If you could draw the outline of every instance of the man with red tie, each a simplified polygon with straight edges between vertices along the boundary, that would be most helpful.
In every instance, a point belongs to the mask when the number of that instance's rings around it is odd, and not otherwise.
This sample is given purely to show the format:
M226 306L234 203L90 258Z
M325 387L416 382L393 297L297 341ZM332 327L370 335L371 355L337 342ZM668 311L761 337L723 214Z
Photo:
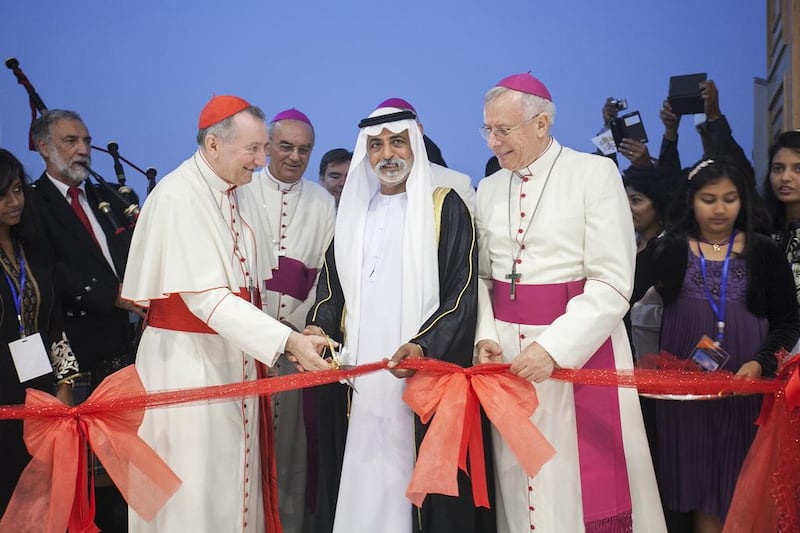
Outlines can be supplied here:
M33 186L36 192L33 198L54 254L56 263L55 278L63 308L65 331L84 375L75 385L75 398L78 403L107 375L133 362L132 348L134 333L130 311L141 313L140 309L118 298L133 230L127 226L118 227L97 208L101 202L108 202L116 221L125 221L123 202L110 191L89 183L87 165L91 164L91 136L81 117L76 112L65 110L49 110L36 120L31 131L35 145L46 165L45 171ZM125 504L110 480L98 478L97 503L97 524L104 530L118 531L126 527Z

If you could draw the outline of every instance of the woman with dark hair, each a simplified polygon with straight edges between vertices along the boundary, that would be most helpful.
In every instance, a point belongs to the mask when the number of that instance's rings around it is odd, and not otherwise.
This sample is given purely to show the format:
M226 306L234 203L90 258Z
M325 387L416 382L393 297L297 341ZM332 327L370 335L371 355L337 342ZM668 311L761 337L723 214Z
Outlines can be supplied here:
M625 322L629 332L634 355L637 359L648 353L657 353L661 318L662 303L660 298L647 282L652 276L640 271L643 267L638 258L648 245L655 242L657 237L663 232L666 219L667 209L671 196L671 182L661 171L654 167L638 167L630 166L623 175L623 181L629 201L637 242L637 256L636 273L631 301L631 310Z
M779 244L780 249L785 253L793 272L797 297L800 303L800 241L800 130L783 132L769 150L769 170L763 186L763 195L772 219L773 236Z
M664 176L662 172L655 167L636 167L630 166L623 175L623 181L630 204L634 226L637 236L638 251L642 251L650 241L659 235L663 230L666 215L671 196L671 181Z
M775 354L779 349L792 347L800 335L797 301L794 297L792 277L785 258L772 240L752 230L753 197L744 172L728 159L707 159L694 166L683 183L681 195L676 197L683 205L682 214L645 260L664 303L660 348L684 359L691 358L704 335L713 340L713 346L728 353L729 357L723 368L742 376L753 378L773 375L777 366ZM663 502L669 511L692 513L695 533L719 532L726 517L739 471L755 434L761 396L735 396L705 401L659 401L656 407L656 465Z
M25 403L25 389L33 388L53 393L65 403L72 404L71 382L78 376L78 365L63 332L62 313L53 281L53 263L47 243L38 231L37 218L26 199L31 193L22 164L7 150L0 149L0 262L2 274L0 278L0 405ZM4 513L19 477L30 459L22 437L23 422L19 420L0 421L0 516ZM16 353L23 337L25 341L24 358L38 360L43 371L27 372L16 365L11 353Z

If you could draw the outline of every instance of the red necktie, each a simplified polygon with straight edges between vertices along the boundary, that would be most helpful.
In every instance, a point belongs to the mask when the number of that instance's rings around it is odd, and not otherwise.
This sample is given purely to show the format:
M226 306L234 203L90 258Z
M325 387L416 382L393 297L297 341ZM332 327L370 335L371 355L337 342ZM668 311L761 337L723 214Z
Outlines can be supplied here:
M68 189L68 197L69 195L72 209L76 215L88 232L96 244L100 246L87 215L80 203L79 199L80 189L75 186L70 186Z

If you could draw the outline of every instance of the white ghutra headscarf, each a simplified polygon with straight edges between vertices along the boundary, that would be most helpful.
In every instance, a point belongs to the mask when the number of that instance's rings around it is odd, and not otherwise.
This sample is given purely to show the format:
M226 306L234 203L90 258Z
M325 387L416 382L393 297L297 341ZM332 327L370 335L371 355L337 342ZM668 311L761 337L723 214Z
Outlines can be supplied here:
M367 153L367 136L378 136L384 128L396 134L408 129L414 161L406 182L407 208L403 233L402 287L401 331L403 338L409 340L417 333L424 322L439 306L438 244L436 240L430 165L428 161L421 132L414 118L395 119L386 117L391 121L363 127L359 134L337 213L334 252L339 277L346 303L345 329L346 337L342 353L342 364L357 364L356 355L346 348L357 345L360 324L361 284L363 272L365 223L370 202L380 188L380 182L371 165ZM385 106L374 111L369 118L395 114L406 110ZM399 302L386 302L386 305L399 305Z

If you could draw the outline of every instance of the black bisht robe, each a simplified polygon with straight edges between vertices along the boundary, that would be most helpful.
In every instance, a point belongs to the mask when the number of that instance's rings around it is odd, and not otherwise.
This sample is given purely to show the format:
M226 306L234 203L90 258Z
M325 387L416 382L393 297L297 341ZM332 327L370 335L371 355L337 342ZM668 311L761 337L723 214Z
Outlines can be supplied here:
M472 365L474 340L477 317L477 247L473 222L466 206L455 191L438 189L433 198L444 198L434 209L440 223L438 247L440 306L419 328L421 333L408 340L420 345L425 355L467 367ZM319 442L319 473L314 514L314 533L328 533L332 531L347 432L347 415L350 391L347 385L336 383L313 388L318 420ZM493 533L496 529L494 506L494 483L490 426L487 417L482 412L482 425L490 509L476 508L473 502L470 478L459 469L458 478L459 496L455 497L433 494L427 496L421 508L412 507L414 533ZM332 242L327 252L317 289L316 302L309 313L307 323L318 327L339 343L343 342L343 315L346 304L338 278ZM428 427L415 415L415 436L417 452ZM365 509L364 512L381 512L377 509Z

